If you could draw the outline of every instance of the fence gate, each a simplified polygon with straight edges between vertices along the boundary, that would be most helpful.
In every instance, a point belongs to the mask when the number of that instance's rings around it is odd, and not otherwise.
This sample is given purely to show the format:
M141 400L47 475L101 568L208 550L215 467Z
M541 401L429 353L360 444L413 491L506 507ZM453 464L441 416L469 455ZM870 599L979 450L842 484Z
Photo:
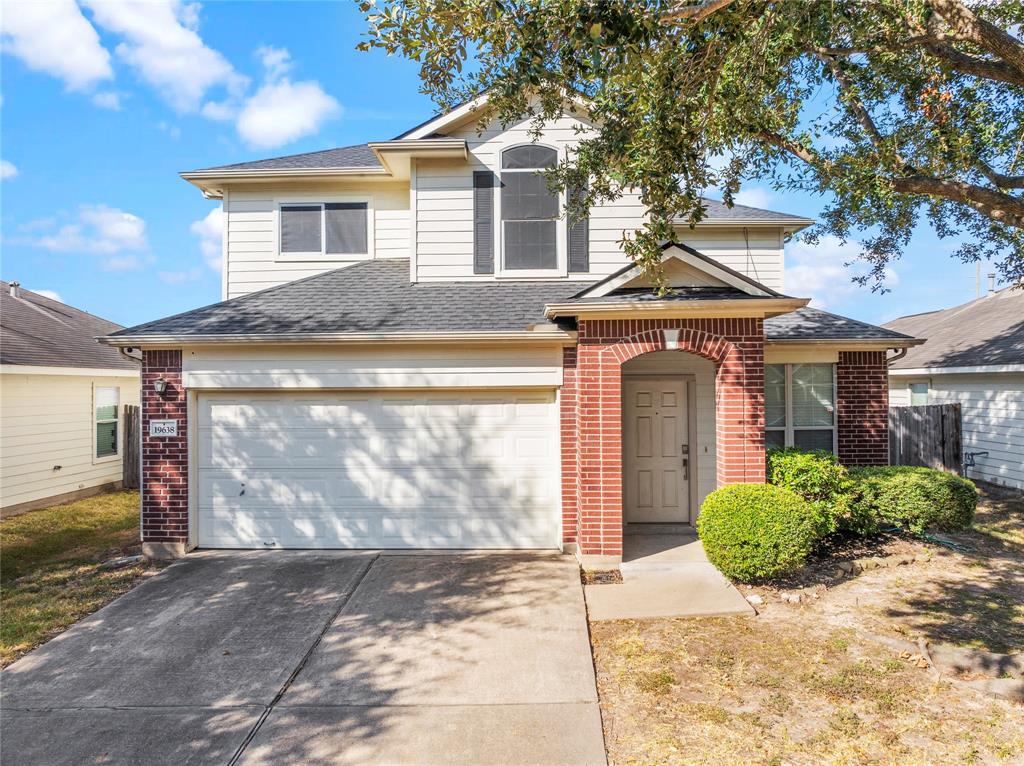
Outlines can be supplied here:
M122 470L123 468L123 488L128 489L137 489L140 485L140 450L141 446L140 423L140 406L124 405L124 436Z
M937 405L889 407L889 427L890 463L895 465L923 466L962 474L963 468L962 428L961 407L959 403Z

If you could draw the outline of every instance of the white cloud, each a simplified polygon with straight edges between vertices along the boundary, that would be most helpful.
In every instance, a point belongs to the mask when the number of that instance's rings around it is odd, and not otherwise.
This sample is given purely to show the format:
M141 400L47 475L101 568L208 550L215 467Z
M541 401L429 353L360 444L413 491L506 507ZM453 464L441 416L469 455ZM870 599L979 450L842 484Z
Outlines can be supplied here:
M125 252L140 252L148 249L145 221L136 215L103 204L80 206L75 221L64 225L55 231L40 237L33 242L38 247L57 252L82 252L109 255ZM124 260L110 259L115 264L114 270L125 269Z
M286 49L264 46L255 51L265 69L265 79L261 86L243 105L236 122L236 128L241 138L252 147L265 149L277 147L318 131L322 123L341 113L340 104L315 81L292 82L286 75L291 68L290 54ZM221 115L228 115L227 109L218 110Z
M265 70L267 79L272 80L278 80L285 76L292 67L291 58L289 51L283 48L278 48L271 46L262 46L256 50L256 54L259 58Z
M208 90L218 86L226 87L229 93L241 94L247 84L247 78L237 73L229 62L218 52L208 47L197 33L198 7L194 4L184 4L176 0L155 0L151 2L134 2L130 0L85 0L96 23L125 39L115 49L118 56L134 68L145 81L155 88L170 105L179 112L198 112Z
M206 265L215 272L220 272L222 267L222 243L224 220L222 208L214 208L204 218L193 222L190 226L191 233L199 238L201 251Z
M278 82L266 82L246 103L238 118L236 126L240 137L252 147L265 149L280 146L317 132L323 122L340 113L340 105L334 98L325 93L316 81L307 81L292 83L286 78Z
M30 291L55 301L63 303L65 302L59 293L53 290L41 289L32 289L26 288Z
M0 22L3 50L19 59L29 68L49 74L62 80L69 90L80 91L89 89L98 83L113 77L109 53L100 43L99 35L72 0L50 0L46 2L4 2Z
M826 308L865 289L853 281L853 277L866 273L866 265L856 260L861 248L855 243L849 242L844 244L835 236L824 236L816 246L798 242L788 248L786 256L788 265L785 270L785 292L789 295L812 298L811 305L818 308ZM894 288L899 282L899 276L892 268L885 268L885 286Z
M92 102L99 107L116 111L121 110L120 94L113 92L102 92L95 94L92 98Z
M17 176L19 172L16 166L12 163L6 160L0 160L0 180L8 180Z
M737 204L766 209L770 208L774 197L772 192L762 187L751 186L753 187L743 187L734 197L734 202Z
M168 271L162 271L158 272L158 278L166 284L177 285L198 280L203 275L203 270L199 267L195 267L185 271L172 272Z

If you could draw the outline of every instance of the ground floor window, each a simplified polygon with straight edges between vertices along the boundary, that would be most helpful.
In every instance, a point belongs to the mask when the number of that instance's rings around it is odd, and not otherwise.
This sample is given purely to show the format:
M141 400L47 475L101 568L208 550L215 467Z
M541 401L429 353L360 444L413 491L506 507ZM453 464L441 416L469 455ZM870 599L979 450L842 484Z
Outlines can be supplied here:
M836 445L835 422L835 372L833 364L770 364L765 366L765 440L767 448L796 447L802 449L817 449L835 452Z
M115 387L102 387L98 386L94 388L95 442L95 457L100 458L116 456L118 452L118 431L119 389Z
M927 382L919 382L909 384L910 394L910 404L913 406L920 406L928 404L929 387Z

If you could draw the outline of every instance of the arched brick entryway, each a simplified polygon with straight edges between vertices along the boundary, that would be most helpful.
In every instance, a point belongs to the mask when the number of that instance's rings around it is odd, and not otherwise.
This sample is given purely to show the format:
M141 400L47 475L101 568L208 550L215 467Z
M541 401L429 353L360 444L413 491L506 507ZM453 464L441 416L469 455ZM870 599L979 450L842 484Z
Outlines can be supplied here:
M566 543L575 543L583 556L613 561L622 556L622 365L635 357L657 351L680 350L711 360L716 366L717 483L763 482L765 469L763 389L764 379L762 319L753 318L656 320L580 320L578 346L566 352L562 400L563 527Z

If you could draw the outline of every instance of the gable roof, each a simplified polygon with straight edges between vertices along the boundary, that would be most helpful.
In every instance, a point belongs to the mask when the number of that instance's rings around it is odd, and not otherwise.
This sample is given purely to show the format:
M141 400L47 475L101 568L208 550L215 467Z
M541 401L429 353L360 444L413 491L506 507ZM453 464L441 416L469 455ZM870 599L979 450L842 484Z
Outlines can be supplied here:
M762 297L787 297L748 276L730 268L707 256L686 244L666 242L662 246L662 264L671 258L678 258L742 293ZM589 285L575 295L573 299L591 299L609 294L627 286L632 281L643 276L642 268L634 263L630 263L609 275Z
M222 342L260 338L270 342L334 341L415 337L442 340L447 336L565 337L558 324L545 320L546 306L571 303L579 285L571 281L475 282L409 282L409 261L405 259L367 261L112 333L105 342L125 346L165 342ZM765 320L767 340L911 340L907 336L809 308L795 312L799 321L787 320L791 315ZM674 302L720 300L756 300L760 298L728 286L679 289L668 299ZM606 298L640 304L665 300L644 289Z
M364 143L355 145L252 161L199 169L190 173L218 171L266 170L345 169L368 168L382 168L380 161L369 145Z
M265 335L284 340L301 337L360 335L474 333L524 333L532 324L547 324L543 314L545 303L569 297L575 288L573 283L546 281L510 283L490 282L409 282L409 259L389 259L365 261L180 314L111 333L111 338L167 336L196 337L214 336Z
M892 363L891 369L904 369L1024 365L1024 289L1006 288L997 292L949 309L902 317L887 323L883 327L923 336L928 340L920 347L910 350L906 356Z
M731 208L722 201L703 197L702 202L705 208L705 214L700 223L734 223L738 222L797 225L801 228L811 225L816 221L811 218L744 205L734 204ZM675 223L689 223L687 218L676 218Z
M138 365L126 359L116 350L99 344L95 338L122 329L119 325L31 291L18 288L18 298L10 295L10 283L0 281L0 364L58 367L137 370Z

